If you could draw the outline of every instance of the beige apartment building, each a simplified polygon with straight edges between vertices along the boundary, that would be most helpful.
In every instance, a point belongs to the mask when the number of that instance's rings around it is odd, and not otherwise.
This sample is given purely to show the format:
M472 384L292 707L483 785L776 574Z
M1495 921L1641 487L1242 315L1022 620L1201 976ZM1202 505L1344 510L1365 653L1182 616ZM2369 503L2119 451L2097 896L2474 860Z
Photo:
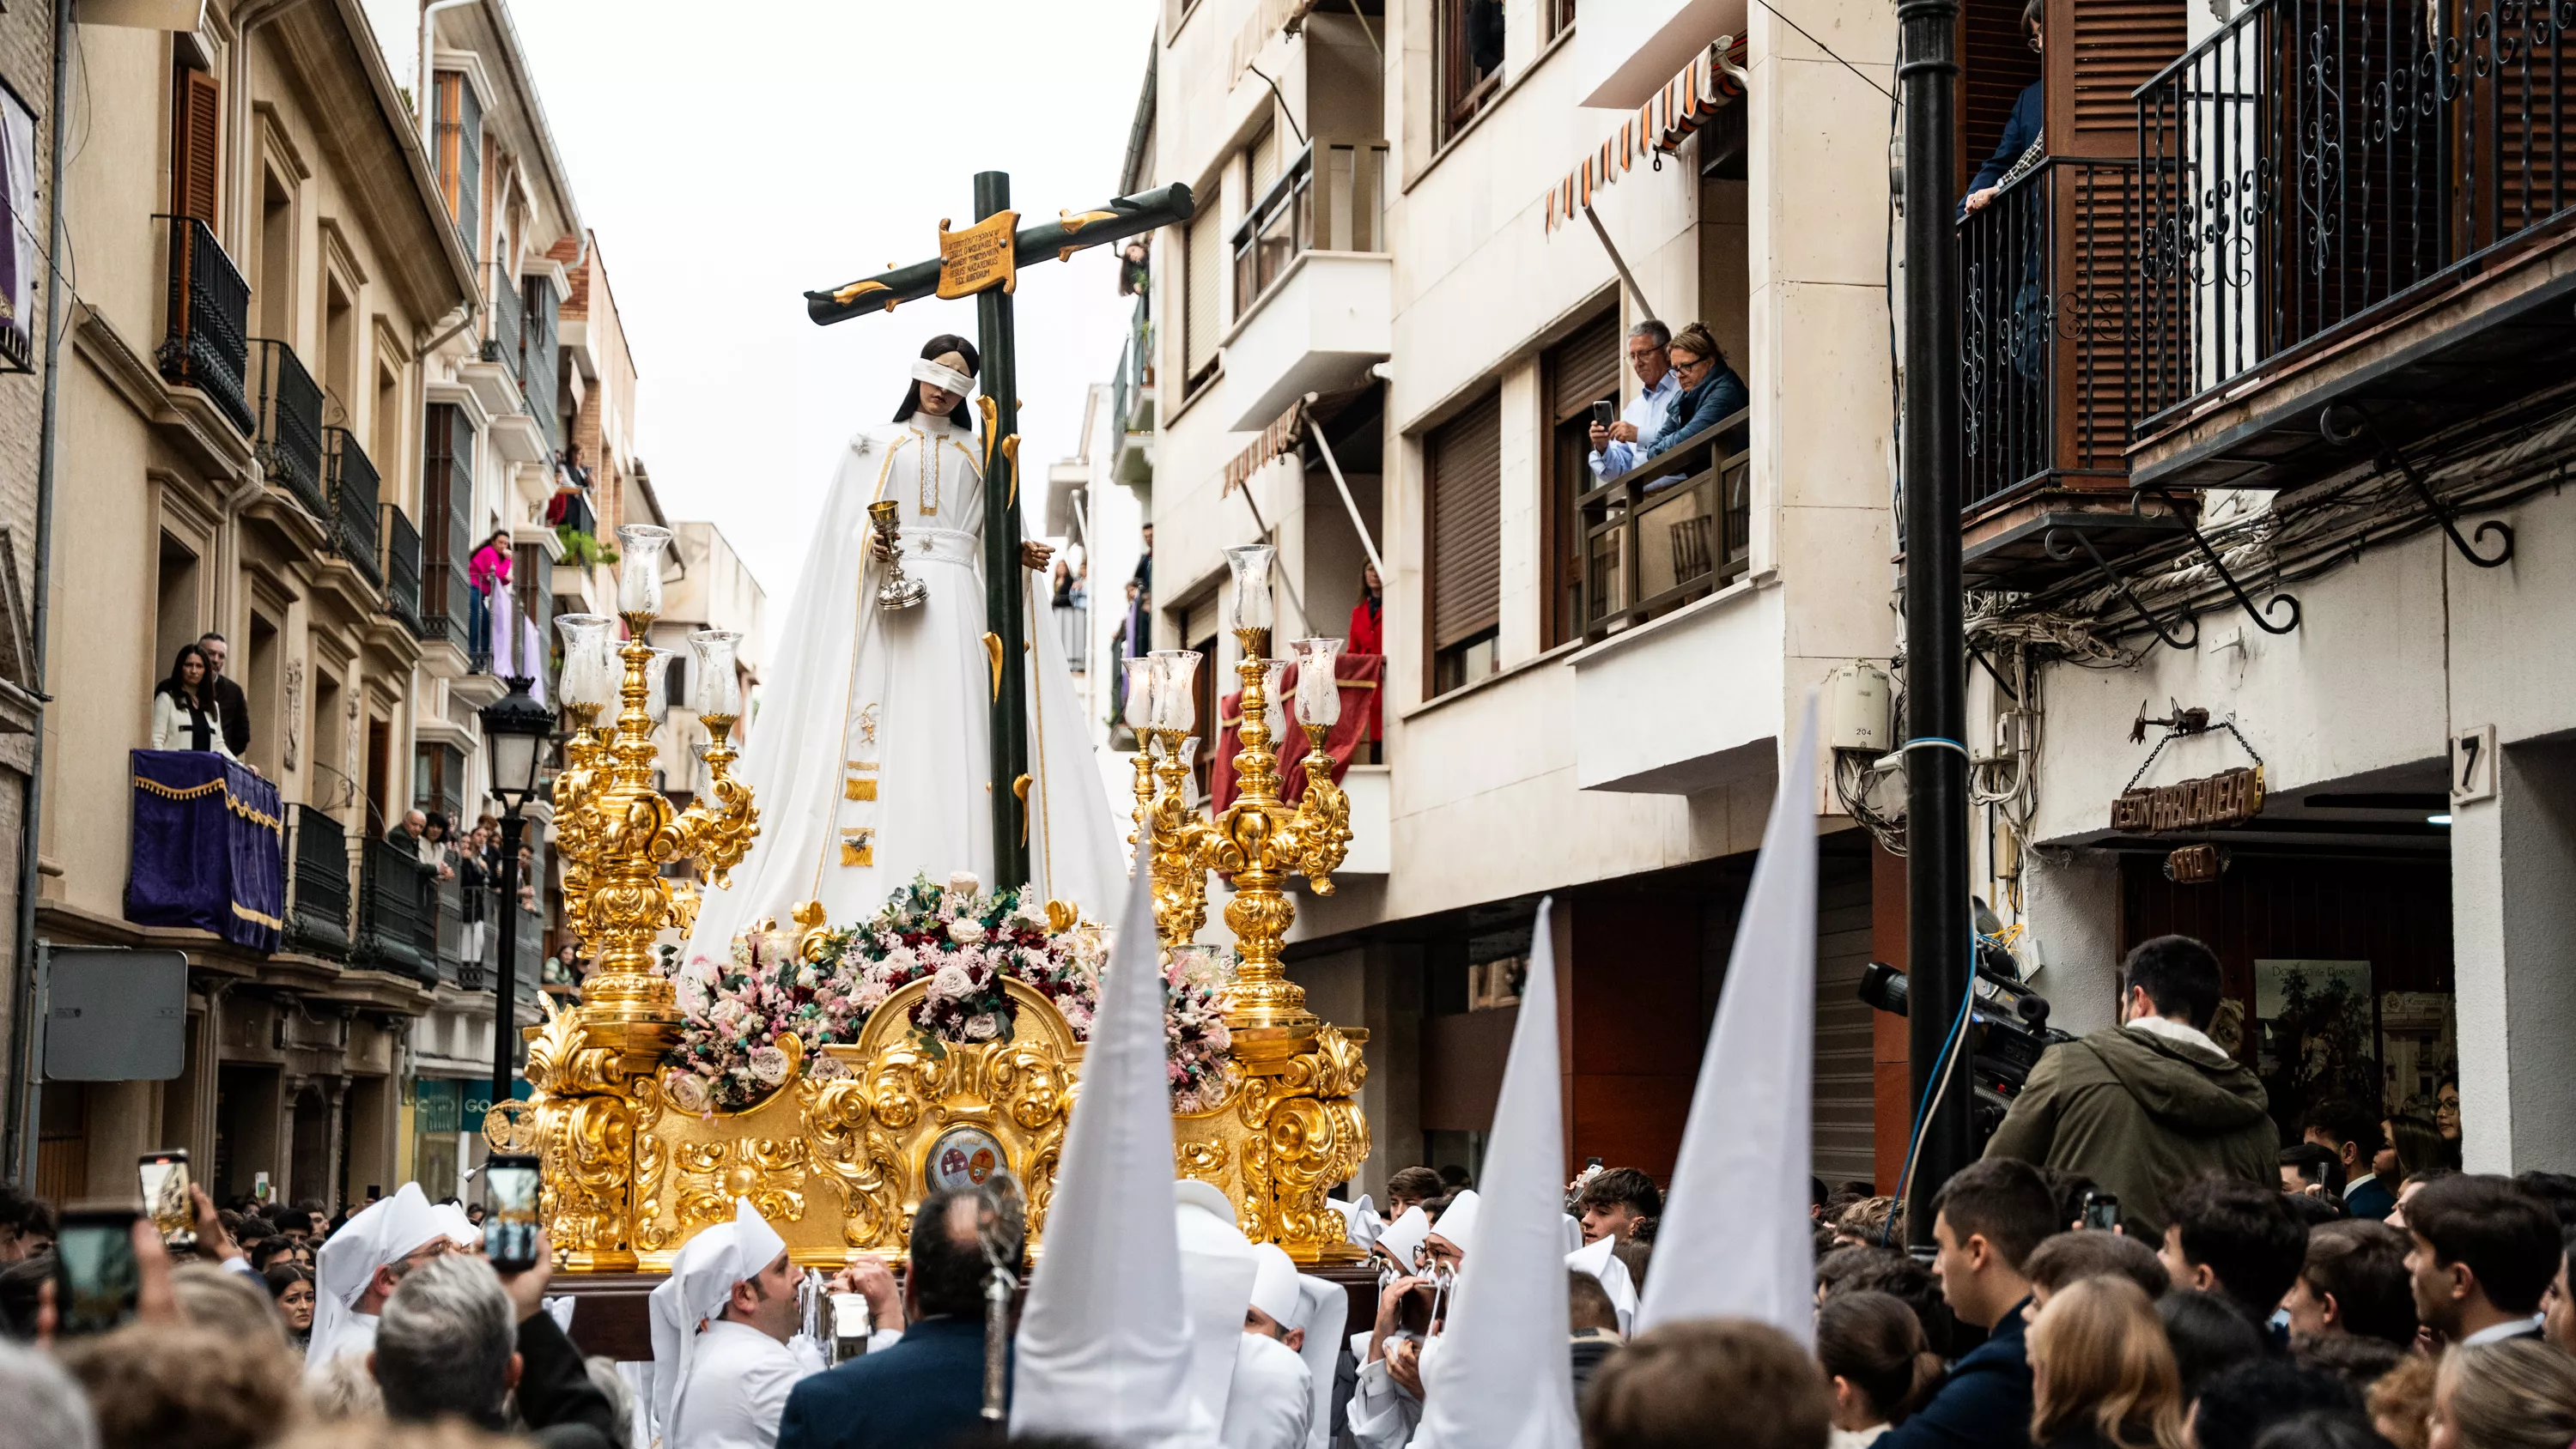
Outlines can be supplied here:
M63 362L52 606L58 640L45 719L43 885L36 930L50 945L175 947L189 958L185 1066L171 1081L51 1082L43 1089L38 1189L56 1200L130 1189L137 1152L178 1145L194 1152L200 1180L225 1195L265 1182L280 1197L338 1202L399 1179L399 1099L409 1025L433 1000L421 898L380 879L371 846L414 797L422 677L442 639L422 612L416 544L429 354L474 313L475 260L447 214L428 155L355 0L282 7L216 2L190 34L93 24L79 29L87 139L64 183L70 245L81 260ZM147 800L131 750L148 745L153 693L182 644L221 632L247 705L245 762L277 790L276 815L224 791L283 866L276 950L253 949L215 930L129 924L128 889L147 854L128 827ZM187 881L244 915L241 881Z
M1827 780L1780 781L1778 759L1807 696L1854 659L1885 663L1895 646L1888 150L1893 19L1881 6L1803 7L1804 38L1758 7L1665 0L1361 0L1167 0L1122 189L1188 182L1199 215L1160 234L1084 487L1132 489L1154 527L1152 645L1205 650L1200 721L1234 688L1222 548L1267 538L1281 549L1280 629L1345 635L1371 547L1384 561L1381 751L1347 772L1357 838L1334 897L1302 895L1290 966L1326 1017L1371 1028L1369 1188L1407 1161L1478 1164L1538 899L1552 893L1567 1034L1570 1168L1589 1156L1669 1172L1760 831L1778 791L1815 816L1826 863L1818 926L1816 1171L1828 1179L1887 1177L1886 1140L1903 1132L1901 1028L1890 1061L1853 989L1865 961L1902 946L1902 871L1854 825ZM1640 385L1621 360L1623 333L1644 318L1706 322L1749 391L1750 408L1625 479L1592 474L1585 432L1596 402L1624 409Z

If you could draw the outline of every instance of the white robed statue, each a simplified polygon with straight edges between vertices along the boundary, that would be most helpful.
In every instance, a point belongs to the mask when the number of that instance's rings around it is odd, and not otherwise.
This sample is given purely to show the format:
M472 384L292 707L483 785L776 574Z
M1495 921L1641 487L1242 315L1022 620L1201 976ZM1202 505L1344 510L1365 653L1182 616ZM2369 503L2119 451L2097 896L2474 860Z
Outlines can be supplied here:
M983 446L967 402L980 361L972 342L944 334L927 343L893 422L852 436L843 454L772 659L767 687L736 774L753 788L760 813L759 837L727 890L708 890L687 955L723 956L733 937L764 917L787 923L798 904L819 900L835 927L863 922L918 873L942 881L961 869L993 882L990 736L996 660L988 650L982 531L987 511ZM1024 590L1030 784L1027 813L1031 884L1039 899L1066 899L1097 920L1113 909L1125 884L1125 856L1055 630L1041 627ZM875 540L870 504L896 504L899 558L887 559ZM878 591L898 567L925 595L910 608L881 608ZM1046 546L1026 544L1022 564L1043 569Z

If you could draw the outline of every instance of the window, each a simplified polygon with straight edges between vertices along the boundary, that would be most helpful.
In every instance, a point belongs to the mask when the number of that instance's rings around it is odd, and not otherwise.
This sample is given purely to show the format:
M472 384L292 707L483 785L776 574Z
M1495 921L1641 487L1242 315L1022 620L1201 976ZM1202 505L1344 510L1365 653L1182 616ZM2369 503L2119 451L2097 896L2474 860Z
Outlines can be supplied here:
M1486 106L1500 89L1504 55L1504 0L1434 0L1435 41L1437 65L1435 133L1439 144L1445 144Z
M447 744L418 744L415 749L412 807L424 812L444 814L450 822L457 822L463 814L465 756L461 749Z
M171 212L176 215L195 218L212 225L216 222L220 179L220 86L213 76L201 71L181 66L174 81Z
M456 404L433 403L426 408L419 531L422 545L421 618L430 635L463 645L466 641L468 572L471 548L469 512L472 492L473 431L470 417Z
M1499 504L1499 391L1487 394L1427 436L1425 445L1428 486L1430 694L1440 694L1494 672L1498 667L1500 509Z
M1549 647L1581 633L1581 551L1584 534L1577 500L1598 482L1591 473L1589 429L1597 402L1616 406L1619 394L1620 334L1615 306L1547 351L1542 360L1544 385L1549 399L1548 500L1542 544L1545 642Z
M1203 213L1184 228L1185 243L1183 344L1184 348L1184 398L1212 376L1218 360L1217 340L1221 331L1219 295L1224 256L1221 227L1213 212Z
M434 161L438 183L469 257L476 254L482 141L480 101L462 72L438 71L434 91L436 113Z
M1572 28L1576 18L1577 0L1543 0L1544 6L1543 26L1545 41L1552 41Z

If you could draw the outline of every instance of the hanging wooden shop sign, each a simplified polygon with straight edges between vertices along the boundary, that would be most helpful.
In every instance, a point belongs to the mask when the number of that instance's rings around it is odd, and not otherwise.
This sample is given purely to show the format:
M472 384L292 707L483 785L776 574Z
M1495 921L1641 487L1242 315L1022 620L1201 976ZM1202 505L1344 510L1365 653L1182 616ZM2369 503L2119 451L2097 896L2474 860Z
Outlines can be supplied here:
M2157 834L2180 830L2240 826L2260 814L2264 798L2261 766L2232 769L2216 775L2163 786L2128 790L2112 802L2111 828L2128 833Z

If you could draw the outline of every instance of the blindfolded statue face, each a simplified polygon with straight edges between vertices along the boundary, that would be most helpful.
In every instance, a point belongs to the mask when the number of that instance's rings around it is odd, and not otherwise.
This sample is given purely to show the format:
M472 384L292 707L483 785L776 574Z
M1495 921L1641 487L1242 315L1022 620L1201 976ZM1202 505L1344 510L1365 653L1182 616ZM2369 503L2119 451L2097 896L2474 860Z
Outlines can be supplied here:
M934 382L923 380L918 382L919 411L934 417L945 417L956 409L964 400L964 393L950 390ZM952 351L944 353L932 360L941 366L962 374L968 372L968 365L962 354Z

